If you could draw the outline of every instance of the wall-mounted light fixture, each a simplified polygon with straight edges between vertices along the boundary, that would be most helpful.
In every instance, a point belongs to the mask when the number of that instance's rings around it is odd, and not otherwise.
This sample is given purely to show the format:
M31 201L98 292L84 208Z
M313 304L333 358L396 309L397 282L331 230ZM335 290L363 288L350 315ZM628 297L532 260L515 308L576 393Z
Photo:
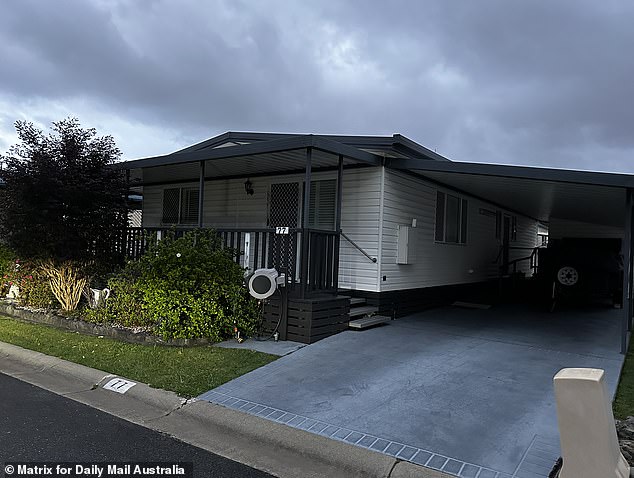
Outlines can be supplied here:
M253 195L254 193L253 185L249 179L247 179L244 184L246 194L249 195Z

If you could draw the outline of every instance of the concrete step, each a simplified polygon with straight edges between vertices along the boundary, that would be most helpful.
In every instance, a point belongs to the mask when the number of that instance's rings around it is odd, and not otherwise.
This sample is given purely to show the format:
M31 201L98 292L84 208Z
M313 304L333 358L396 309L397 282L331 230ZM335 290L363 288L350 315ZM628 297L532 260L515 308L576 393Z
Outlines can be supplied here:
M355 307L350 309L349 315L351 318L354 317L358 317L377 312L378 308L374 306L369 306L365 305L367 306Z
M377 325L389 322L391 319L390 317L381 315L374 315L349 321L349 328L360 330Z
M350 305L353 306L366 304L366 299L364 298L358 297L354 297L350 299Z

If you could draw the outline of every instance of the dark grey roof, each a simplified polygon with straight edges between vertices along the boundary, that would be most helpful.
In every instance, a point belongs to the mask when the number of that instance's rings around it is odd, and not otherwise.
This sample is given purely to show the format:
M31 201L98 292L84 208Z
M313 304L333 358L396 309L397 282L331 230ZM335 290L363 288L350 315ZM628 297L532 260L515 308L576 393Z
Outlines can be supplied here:
M634 188L634 175L627 174L587 171L507 165L479 163L453 162L446 163L401 159L388 160L387 166L402 169L423 172L436 172L457 173L469 175L479 175L526 179L534 179L546 181L563 182L579 184L587 184L628 188Z
M391 136L360 136L296 134L241 132L228 132L170 154L117 163L119 168L133 169L194 162L205 160L271 153L311 147L335 154L340 154L355 160L376 165L381 164L382 159L388 157L410 158L448 162L448 159L399 134Z
M634 175L585 171L475 163L396 160L388 161L387 166L420 176L439 184L450 187L460 192L465 192L476 197L545 222L553 218L618 227L623 227L626 210L626 190L634 187Z

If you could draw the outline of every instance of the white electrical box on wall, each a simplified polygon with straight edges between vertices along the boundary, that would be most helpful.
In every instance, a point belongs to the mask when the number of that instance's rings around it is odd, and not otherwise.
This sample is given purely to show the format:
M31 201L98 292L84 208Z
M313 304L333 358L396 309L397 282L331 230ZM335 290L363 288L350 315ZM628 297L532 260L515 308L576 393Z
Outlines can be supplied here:
M411 226L407 225L399 225L397 233L397 264L414 264L414 232Z

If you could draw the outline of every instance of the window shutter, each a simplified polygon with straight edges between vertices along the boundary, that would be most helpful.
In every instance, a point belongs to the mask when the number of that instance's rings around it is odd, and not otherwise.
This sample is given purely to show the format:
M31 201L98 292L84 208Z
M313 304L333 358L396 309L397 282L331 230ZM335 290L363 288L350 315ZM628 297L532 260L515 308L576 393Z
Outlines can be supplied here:
M196 188L183 188L182 193L181 224L195 224L198 222L199 200L199 190Z
M309 216L309 226L318 229L333 230L335 223L336 197L336 180L311 181Z
M468 213L468 201L462 198L461 203L461 215L460 238L460 243L466 244L467 240L467 235Z
M179 219L180 197L180 189L178 188L163 189L163 205L162 222L165 224L177 224Z
M444 241L444 228L445 206L445 195L442 191L437 191L436 212L435 238L435 240L440 242Z

